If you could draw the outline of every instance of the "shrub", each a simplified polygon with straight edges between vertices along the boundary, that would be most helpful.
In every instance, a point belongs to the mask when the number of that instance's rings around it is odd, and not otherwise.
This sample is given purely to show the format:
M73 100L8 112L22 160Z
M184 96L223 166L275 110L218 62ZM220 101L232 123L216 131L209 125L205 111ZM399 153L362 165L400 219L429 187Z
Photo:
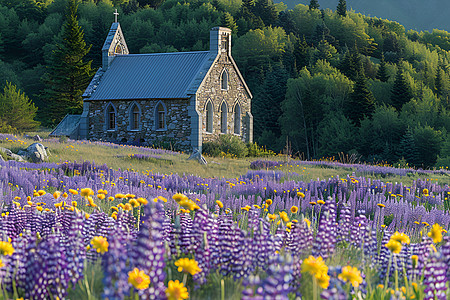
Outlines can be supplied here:
M247 143L248 155L246 156L253 157L262 157L273 156L277 154L271 150L267 150L265 147L259 146L255 143Z
M207 142L203 143L202 149L204 154L215 157L220 156L221 152L222 152L218 141L210 141L212 142Z
M225 134L219 136L217 140L203 143L203 147L202 148L204 153L210 156L217 156L238 157L243 157L247 156L248 152L247 146L245 144L239 137L229 134Z

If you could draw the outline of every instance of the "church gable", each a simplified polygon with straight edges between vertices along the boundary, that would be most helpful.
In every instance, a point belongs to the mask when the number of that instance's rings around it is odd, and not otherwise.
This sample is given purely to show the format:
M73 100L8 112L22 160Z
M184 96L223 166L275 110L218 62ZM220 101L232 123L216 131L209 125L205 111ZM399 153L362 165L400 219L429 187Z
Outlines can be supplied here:
M245 141L252 141L252 135L251 94L231 55L231 31L227 28L218 27L211 29L210 51L216 53L216 57L198 89L196 95L197 109L202 115L201 127L203 132L202 141L210 141L216 139L218 134L233 134L241 136Z
M111 27L102 49L102 67L103 71L106 71L116 55L125 55L129 54L129 51L125 41L125 39L121 29L120 25L117 21L117 15L116 16L116 22L113 23ZM117 9L115 13L118 14Z

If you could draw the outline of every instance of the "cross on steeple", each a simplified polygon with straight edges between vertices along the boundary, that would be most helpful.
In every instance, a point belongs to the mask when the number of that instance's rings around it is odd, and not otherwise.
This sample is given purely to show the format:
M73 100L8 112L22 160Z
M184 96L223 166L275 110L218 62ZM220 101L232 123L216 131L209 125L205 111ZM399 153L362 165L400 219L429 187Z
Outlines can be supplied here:
M118 17L119 13L118 14L117 10L116 8L114 13L113 13L115 16L115 23L119 22L118 21Z

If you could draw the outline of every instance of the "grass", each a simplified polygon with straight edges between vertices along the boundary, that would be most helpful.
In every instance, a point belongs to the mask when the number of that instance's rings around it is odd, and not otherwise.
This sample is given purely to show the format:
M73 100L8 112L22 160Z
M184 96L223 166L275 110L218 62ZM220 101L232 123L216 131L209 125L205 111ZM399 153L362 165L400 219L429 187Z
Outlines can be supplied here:
M149 172L167 174L173 173L199 176L205 178L211 177L222 178L235 178L247 173L250 163L257 158L239 158L206 157L208 165L202 165L194 160L188 160L189 155L182 153L177 155L167 154L162 154L160 159L139 160L135 159L128 159L130 154L143 153L139 147L123 146L115 148L109 146L94 144L87 141L81 142L70 141L61 143L57 140L45 140L41 143L49 148L49 162L58 163L64 161L90 161L101 165L105 164L114 169L129 170L140 172ZM268 159L287 162L281 167L276 169L284 172L291 179L305 181L320 179L325 180L329 178L338 176L344 178L348 175L352 175L356 170L349 168L338 168L315 166L289 165L289 158L279 155ZM417 179L436 181L441 185L450 184L450 176L438 174L408 174L408 176L383 176L376 174L362 174L356 173L355 176L363 176L374 179L380 179L386 182L402 182L407 185L411 185ZM15 154L20 149L25 148L36 141L18 137L16 141L0 141L0 147L11 149ZM29 137L37 134L44 139L48 138L48 131L41 132L29 132Z

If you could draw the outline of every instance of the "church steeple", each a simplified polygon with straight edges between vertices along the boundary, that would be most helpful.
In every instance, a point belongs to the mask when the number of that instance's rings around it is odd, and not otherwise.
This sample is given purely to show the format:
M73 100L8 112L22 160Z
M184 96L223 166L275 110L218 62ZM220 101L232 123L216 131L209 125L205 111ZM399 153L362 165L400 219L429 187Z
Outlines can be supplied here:
M130 54L126 44L124 36L121 29L120 24L117 19L119 14L116 9L114 13L115 21L112 25L109 32L102 49L102 67L103 71L106 71L116 55L123 55Z

